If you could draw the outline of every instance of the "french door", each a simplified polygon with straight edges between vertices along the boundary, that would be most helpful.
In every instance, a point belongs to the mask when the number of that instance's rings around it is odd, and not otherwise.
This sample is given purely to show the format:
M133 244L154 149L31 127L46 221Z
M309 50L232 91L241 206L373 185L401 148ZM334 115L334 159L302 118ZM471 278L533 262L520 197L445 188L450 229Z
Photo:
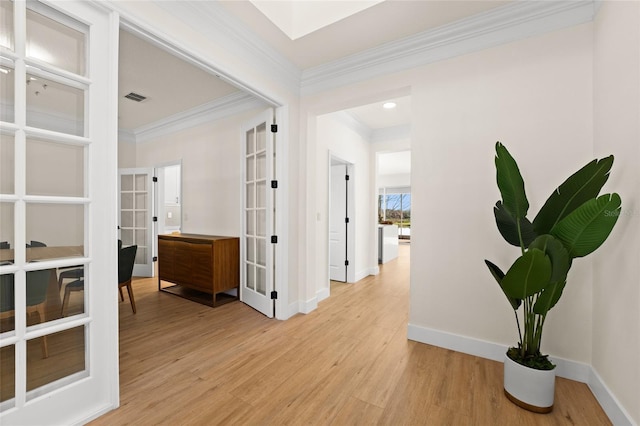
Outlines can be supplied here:
M133 276L150 277L154 276L153 260L154 252L153 248L154 234L154 215L153 211L154 201L154 168L137 168L135 169L119 169L119 192L119 237L122 241L123 246L137 245L136 259L134 265Z
M247 304L270 318L274 316L274 271L274 261L277 244L277 238L275 226L275 200L277 189L277 182L275 174L276 144L275 132L272 133L273 111L269 109L243 126L243 236L241 243L241 274L240 299Z
M73 424L82 422L118 405L117 277L116 226L117 100L117 18L93 3L82 1L46 1L0 1L0 381L0 424ZM64 281L63 272L72 278Z

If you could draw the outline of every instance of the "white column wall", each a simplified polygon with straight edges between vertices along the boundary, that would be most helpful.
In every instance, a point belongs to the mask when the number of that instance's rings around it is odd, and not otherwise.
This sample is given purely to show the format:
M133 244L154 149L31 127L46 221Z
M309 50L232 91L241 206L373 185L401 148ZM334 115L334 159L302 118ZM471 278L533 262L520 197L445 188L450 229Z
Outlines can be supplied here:
M611 175L605 189L620 193L622 200L622 213L610 238L598 252L594 253L593 323L592 366L635 421L640 425L640 194L640 3L604 1L595 23L594 96L595 101L594 152L600 156L615 154L615 159ZM614 420L614 424L623 424L624 420Z

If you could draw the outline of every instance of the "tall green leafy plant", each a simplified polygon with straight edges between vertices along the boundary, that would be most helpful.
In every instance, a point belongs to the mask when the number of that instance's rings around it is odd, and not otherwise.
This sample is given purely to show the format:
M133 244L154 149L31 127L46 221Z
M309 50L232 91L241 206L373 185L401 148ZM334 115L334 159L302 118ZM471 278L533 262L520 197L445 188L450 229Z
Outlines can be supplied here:
M621 197L616 193L598 195L607 180L613 163L613 156L591 161L564 181L550 196L532 222L527 217L529 206L522 177L516 162L504 145L497 141L495 161L498 187L502 198L494 207L494 215L499 232L508 243L520 248L520 255L505 273L492 262L485 260L489 270L502 289L514 311L519 335L518 346L510 348L507 354L513 360L527 366L538 369L551 369L555 367L540 351L543 327L548 313L558 302L562 294L573 259L586 256L602 245L612 230L621 212ZM517 310L522 307L523 323L521 327Z

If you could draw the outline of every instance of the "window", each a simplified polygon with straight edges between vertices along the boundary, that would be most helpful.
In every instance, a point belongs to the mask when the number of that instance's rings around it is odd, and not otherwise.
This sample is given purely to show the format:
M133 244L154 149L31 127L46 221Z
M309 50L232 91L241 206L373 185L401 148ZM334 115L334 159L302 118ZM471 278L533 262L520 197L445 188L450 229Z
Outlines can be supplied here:
M394 224L398 226L399 230L399 238L406 239L410 239L411 213L411 194L409 188L401 188L399 189L387 188L382 189L378 199L378 219L379 223Z

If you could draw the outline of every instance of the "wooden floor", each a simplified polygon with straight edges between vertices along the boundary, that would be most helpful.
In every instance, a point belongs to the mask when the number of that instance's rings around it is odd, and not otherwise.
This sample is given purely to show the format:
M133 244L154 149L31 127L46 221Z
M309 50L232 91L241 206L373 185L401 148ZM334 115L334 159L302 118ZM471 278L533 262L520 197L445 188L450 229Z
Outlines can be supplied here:
M409 276L409 244L400 246L400 257L382 266L379 276L371 276L355 284L331 283L331 297L320 303L318 309L307 315L298 315L286 321L270 320L240 302L235 302L213 309L158 291L155 279L135 280L134 285L138 313L134 316L127 301L120 303L120 361L121 407L94 421L92 425L188 425L192 424L269 425L602 425L611 424L586 385L564 379L557 379L555 410L547 415L534 414L515 407L502 393L502 363L487 360L407 340Z

